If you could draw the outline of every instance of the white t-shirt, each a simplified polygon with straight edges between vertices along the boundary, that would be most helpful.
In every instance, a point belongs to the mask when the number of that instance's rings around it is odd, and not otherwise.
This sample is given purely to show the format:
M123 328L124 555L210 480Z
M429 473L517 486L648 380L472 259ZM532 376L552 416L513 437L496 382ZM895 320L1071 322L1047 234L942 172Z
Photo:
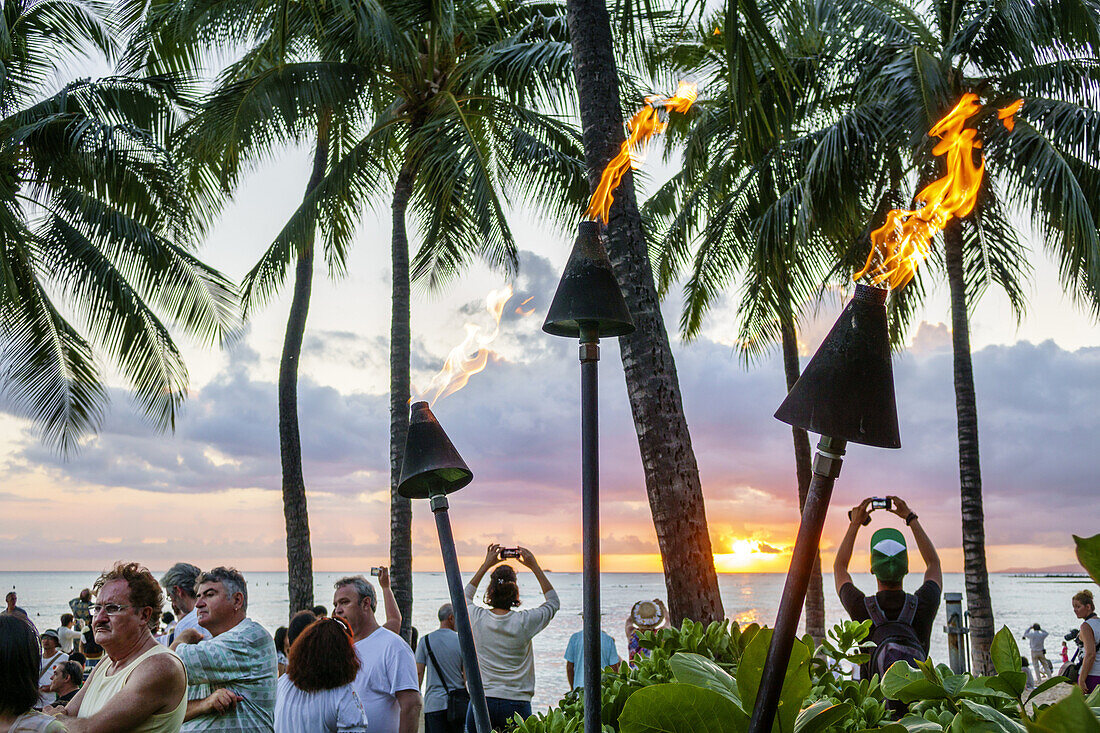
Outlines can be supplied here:
M367 637L354 644L361 666L353 685L366 712L368 722L367 733L398 733L400 722L400 707L396 699L396 693L406 690L420 691L412 648L399 636L384 627L380 627Z
M332 689L313 692L305 692L296 687L287 675L283 675L278 681L274 723L276 733L364 733L368 730L366 712L351 684Z
M82 636L81 632L63 626L58 629L58 632L61 650L67 654L72 653L74 641L80 640Z
M172 633L168 635L171 640L177 636L184 630L190 628L196 629L203 635L203 639L209 639L213 638L211 633L197 623L197 613L194 607L192 610L177 621Z
M53 672L56 667L64 664L69 661L69 656L59 650L54 657L47 658L43 655L40 665L40 670L39 687L48 686L51 682ZM53 692L40 692L39 697L40 706L51 705L55 702L57 695Z
M1024 632L1023 637L1029 641L1031 652L1041 651L1045 651L1045 640L1049 634L1046 630L1038 630L1031 628Z
M530 701L533 697L535 682L534 657L531 639L548 625L560 607L559 597L553 589L546 591L543 603L536 608L520 611L509 610L506 614L495 614L489 609L474 604L473 600L476 588L468 583L464 590L486 696L515 701Z

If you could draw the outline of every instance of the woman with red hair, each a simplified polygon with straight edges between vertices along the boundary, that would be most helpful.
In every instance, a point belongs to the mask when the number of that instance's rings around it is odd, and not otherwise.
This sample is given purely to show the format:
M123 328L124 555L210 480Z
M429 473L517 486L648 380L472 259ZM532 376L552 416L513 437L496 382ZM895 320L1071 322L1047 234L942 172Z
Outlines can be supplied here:
M275 711L275 733L364 733L367 729L366 713L352 685L360 666L354 649L352 632L342 618L326 617L313 622L290 643L286 672L278 681Z

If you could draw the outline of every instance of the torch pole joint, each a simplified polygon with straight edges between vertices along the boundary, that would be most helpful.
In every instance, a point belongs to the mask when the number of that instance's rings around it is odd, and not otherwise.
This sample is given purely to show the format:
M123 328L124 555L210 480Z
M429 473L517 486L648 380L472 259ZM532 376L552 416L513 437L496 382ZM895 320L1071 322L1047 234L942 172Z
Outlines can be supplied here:
M446 494L442 493L439 493L430 495L430 507L432 512L447 511L449 508L449 503Z

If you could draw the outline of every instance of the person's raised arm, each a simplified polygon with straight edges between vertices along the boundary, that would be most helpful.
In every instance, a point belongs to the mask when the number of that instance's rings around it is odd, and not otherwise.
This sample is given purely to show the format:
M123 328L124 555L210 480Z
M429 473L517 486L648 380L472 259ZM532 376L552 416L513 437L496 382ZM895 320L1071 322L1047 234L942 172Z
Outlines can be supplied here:
M943 586L942 571L940 559L934 545L916 517L904 500L892 495L890 499L893 505L893 512L905 521L913 514L913 519L907 523L913 534L917 547L926 566L924 578L925 582L932 581L942 590Z
M395 633L400 633L400 630L403 618L395 597L392 590L388 568L384 566L379 568L378 582L382 592L386 619L382 626Z
M520 547L519 549L521 553L519 560L526 567L531 570L540 584L541 591L545 594L554 590L553 586L539 565L533 553L526 548Z
M869 516L867 509L871 502L871 498L866 498L850 511L850 522L845 535L837 549L834 561L833 571L835 587L838 594L844 585L853 581L848 570L856 538L863 523Z
M487 548L486 556L482 564L468 583L465 590L468 603L472 603L474 594L486 572L500 562L500 552L501 546L496 543L491 543Z

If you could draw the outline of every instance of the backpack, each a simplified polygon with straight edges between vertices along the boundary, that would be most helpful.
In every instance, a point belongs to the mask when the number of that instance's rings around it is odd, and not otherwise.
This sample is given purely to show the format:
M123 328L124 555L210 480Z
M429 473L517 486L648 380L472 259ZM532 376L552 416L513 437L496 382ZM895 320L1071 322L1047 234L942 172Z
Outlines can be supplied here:
M927 655L912 625L916 613L918 600L914 595L906 594L904 605L897 619L892 621L887 619L875 596L865 597L865 605L873 623L871 639L876 645L868 664L871 674L878 674L880 679L895 662L902 661L909 662L927 660Z

